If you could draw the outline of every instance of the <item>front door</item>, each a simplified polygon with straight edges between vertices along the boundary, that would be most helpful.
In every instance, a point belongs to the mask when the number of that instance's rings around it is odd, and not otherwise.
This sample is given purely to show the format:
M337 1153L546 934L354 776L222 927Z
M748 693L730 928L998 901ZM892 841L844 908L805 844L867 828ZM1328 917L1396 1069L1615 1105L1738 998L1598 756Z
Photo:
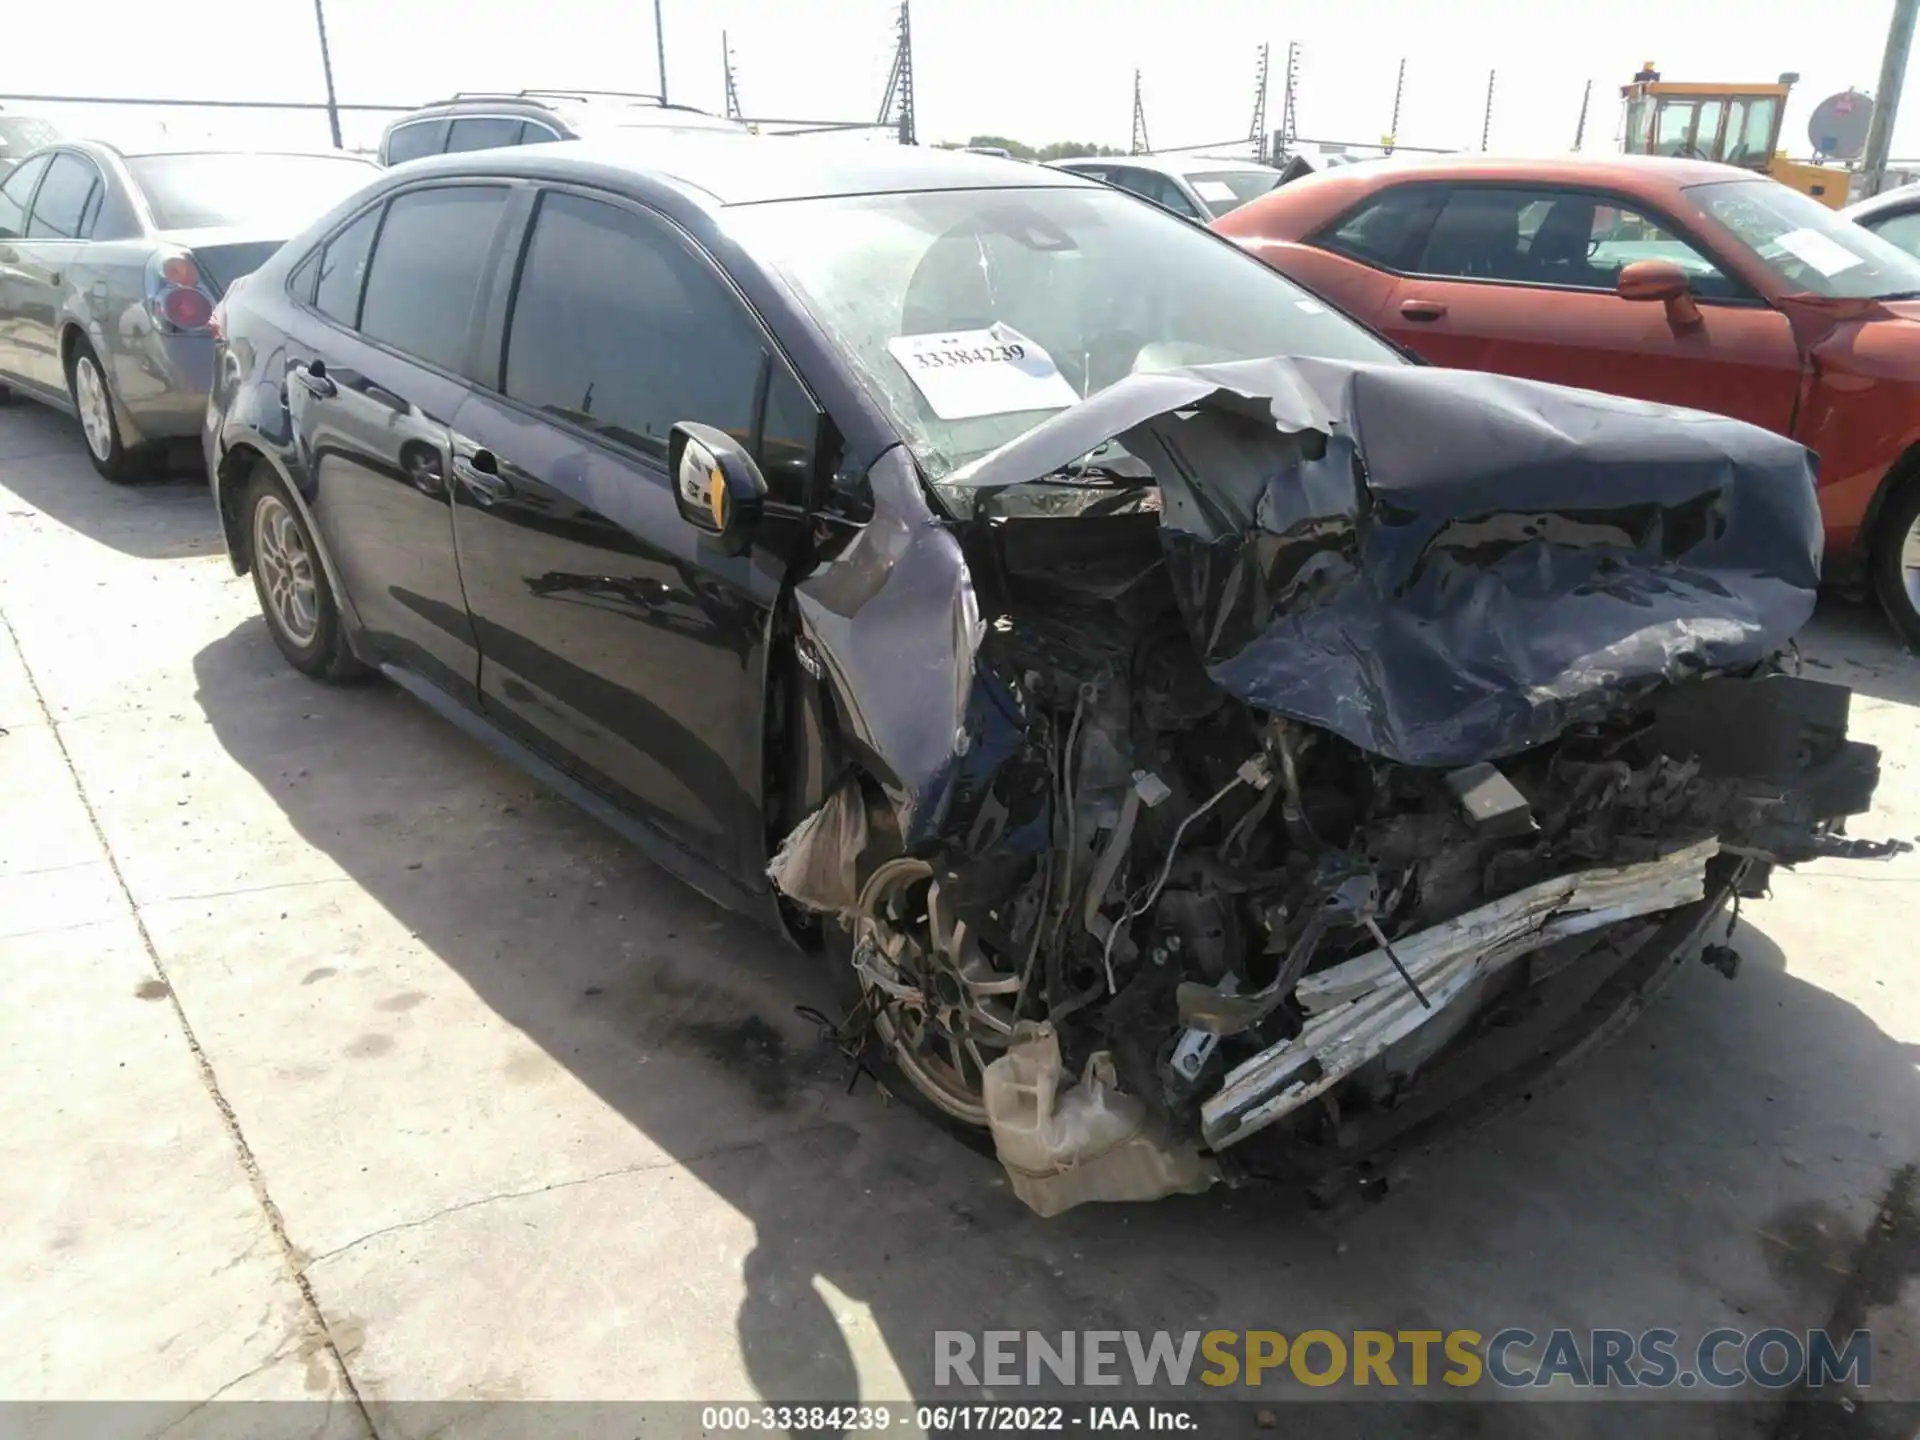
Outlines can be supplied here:
M1401 277L1375 323L1433 363L1502 373L1724 414L1788 435L1800 384L1801 359L1788 321L1696 246L1619 198L1539 187L1452 187L1408 276ZM1664 302L1622 300L1614 286L1621 267L1637 259L1668 259L1688 272L1698 323L1677 323Z
M455 535L479 648L481 704L498 722L692 851L736 876L756 876L766 857L759 812L766 629L794 540L818 416L745 308L706 258L655 214L624 203L556 189L541 196L512 303L498 393L476 393L455 418ZM753 550L734 558L718 553L679 517L664 465L668 431L681 420L717 426L756 449L769 483L769 511Z
M461 184L406 191L343 228L322 251L307 317L290 337L286 392L294 431L313 482L313 515L359 619L363 640L377 658L412 669L451 693L472 701L478 660L455 557L449 491L452 451L449 423L465 399L480 298L506 232L507 187Z

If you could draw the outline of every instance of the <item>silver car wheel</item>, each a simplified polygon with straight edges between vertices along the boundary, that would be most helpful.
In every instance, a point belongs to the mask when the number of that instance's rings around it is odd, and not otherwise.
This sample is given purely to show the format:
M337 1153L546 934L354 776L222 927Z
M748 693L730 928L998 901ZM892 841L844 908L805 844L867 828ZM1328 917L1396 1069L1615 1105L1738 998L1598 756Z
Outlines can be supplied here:
M313 558L297 519L282 500L271 494L261 496L254 509L253 559L260 572L264 591L273 619L287 639L302 648L314 643L319 627L318 599Z
M1902 584L1909 604L1916 612L1920 612L1920 517L1916 517L1903 538L1900 559Z
M83 354L75 360L74 375L77 406L86 441L93 456L103 464L110 459L114 442L114 433L110 402L105 384L91 357Z

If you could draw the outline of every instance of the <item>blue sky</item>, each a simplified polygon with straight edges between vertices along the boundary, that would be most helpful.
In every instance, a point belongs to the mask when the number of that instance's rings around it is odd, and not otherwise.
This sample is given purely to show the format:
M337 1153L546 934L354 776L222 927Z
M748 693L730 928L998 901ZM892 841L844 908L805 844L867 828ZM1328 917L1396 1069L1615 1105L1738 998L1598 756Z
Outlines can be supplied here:
M922 140L956 139L991 131L1039 142L1066 138L1127 143L1134 67L1142 69L1150 136L1160 147L1224 140L1247 133L1256 47L1270 42L1277 79L1269 101L1269 124L1279 122L1278 75L1289 39L1302 44L1298 130L1305 136L1370 142L1386 131L1398 59L1409 59L1399 136L1403 143L1477 148L1488 69L1497 70L1491 148L1542 153L1571 145L1585 81L1595 82L1587 147L1612 148L1619 118L1618 86L1649 58L1671 79L1769 81L1785 69L1802 73L1784 134L1787 147L1804 153L1806 119L1817 99L1838 89L1874 87L1890 0L1828 0L1820 6L1720 0L1486 0L1471 9L1392 0L1346 0L1330 6L1277 6L1269 0L915 0L915 53ZM654 89L654 38L649 0L558 0L477 6L469 0L326 0L336 77L342 100L417 102L461 88L559 86ZM76 12L48 5L11 7L0 65L0 89L8 92L165 94L306 99L322 95L310 0L196 0L191 44L169 36L146 3L88 0ZM893 8L883 0L665 0L671 97L717 109L722 105L721 30L728 30L747 112L868 120L877 107L891 53ZM284 144L325 141L318 119L165 116L172 134ZM94 111L59 115L72 130L132 137L162 120L156 114ZM1920 63L1915 63L1896 136L1895 155L1920 157ZM349 122L363 138L378 134L378 119Z

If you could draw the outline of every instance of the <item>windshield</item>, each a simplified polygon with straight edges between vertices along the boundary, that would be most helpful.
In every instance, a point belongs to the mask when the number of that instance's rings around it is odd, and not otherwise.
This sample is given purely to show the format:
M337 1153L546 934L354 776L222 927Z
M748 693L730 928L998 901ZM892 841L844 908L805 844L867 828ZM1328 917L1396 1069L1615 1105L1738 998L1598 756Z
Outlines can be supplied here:
M235 153L185 153L129 157L126 165L145 197L158 230L241 227L278 229L289 235L381 172L371 162L347 156Z
M1185 178L1205 205L1211 216L1216 218L1255 198L1265 194L1278 184L1280 177L1276 170L1257 169L1188 174Z
M748 249L780 274L858 372L930 476L936 480L1031 429L1049 415L1135 372L1281 355L1400 363L1393 348L1239 250L1184 220L1111 189L1022 188L841 197L734 207L726 224Z
M1771 180L1717 182L1688 188L1689 196L1795 290L1831 298L1882 298L1920 294L1920 261L1803 194Z
M0 117L0 159L17 159L34 149L55 143L60 137L55 127L44 120L22 117Z

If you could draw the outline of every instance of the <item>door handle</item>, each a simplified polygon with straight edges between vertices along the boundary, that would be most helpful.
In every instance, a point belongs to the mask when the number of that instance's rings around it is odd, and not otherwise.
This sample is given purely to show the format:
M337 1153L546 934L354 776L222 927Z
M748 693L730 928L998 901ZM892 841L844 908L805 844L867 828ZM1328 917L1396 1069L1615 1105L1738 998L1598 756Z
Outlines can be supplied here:
M304 365L291 366L291 377L313 394L322 398L331 398L338 394L337 387L328 376L324 361L317 358Z
M455 477L480 505L491 505L512 495L512 487L499 473L498 461L492 452L484 448L475 448L469 453L455 453L451 467Z
M1425 322L1439 319L1447 314L1447 306L1442 301L1413 298L1403 301L1399 307L1401 315L1410 320Z

